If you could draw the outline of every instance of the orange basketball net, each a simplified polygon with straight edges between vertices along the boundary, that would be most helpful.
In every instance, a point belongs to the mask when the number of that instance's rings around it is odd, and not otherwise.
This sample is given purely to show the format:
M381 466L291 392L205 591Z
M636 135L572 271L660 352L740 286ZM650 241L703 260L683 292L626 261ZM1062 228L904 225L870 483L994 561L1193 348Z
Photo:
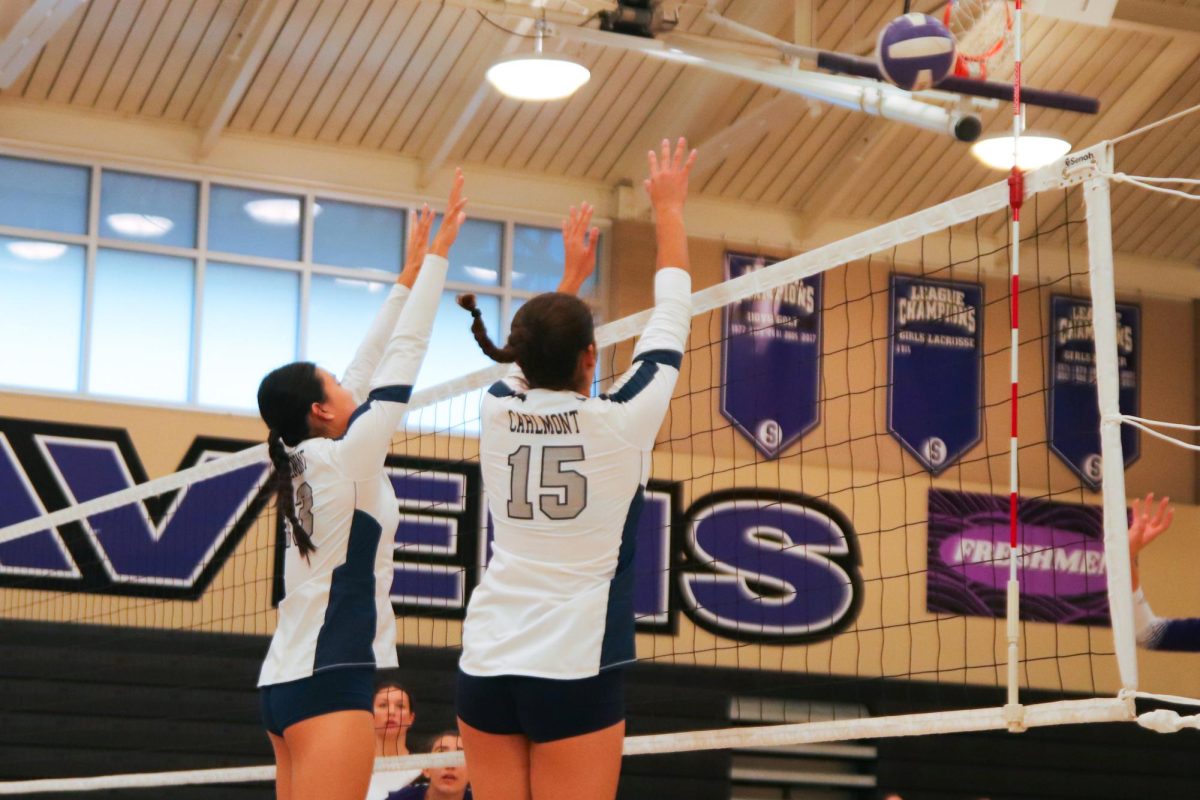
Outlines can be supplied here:
M1012 50L1013 16L1011 3L1007 0L951 0L945 7L943 21L957 40L958 50L954 72L961 77L984 79L988 77L989 66L994 60L998 61Z

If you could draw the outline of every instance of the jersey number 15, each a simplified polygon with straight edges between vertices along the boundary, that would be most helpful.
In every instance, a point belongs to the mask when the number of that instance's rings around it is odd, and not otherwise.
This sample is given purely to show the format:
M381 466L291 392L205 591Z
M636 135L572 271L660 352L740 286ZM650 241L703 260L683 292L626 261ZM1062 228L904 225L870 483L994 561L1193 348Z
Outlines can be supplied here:
M587 478L580 473L564 466L585 460L584 448L578 445L570 446L545 446L542 450L540 484L532 489L538 495L538 506L544 515L553 520L569 520L577 517L587 505ZM530 499L530 473L532 446L523 445L507 457L511 472L510 500L507 505L508 516L513 519L530 520L534 519L534 509Z

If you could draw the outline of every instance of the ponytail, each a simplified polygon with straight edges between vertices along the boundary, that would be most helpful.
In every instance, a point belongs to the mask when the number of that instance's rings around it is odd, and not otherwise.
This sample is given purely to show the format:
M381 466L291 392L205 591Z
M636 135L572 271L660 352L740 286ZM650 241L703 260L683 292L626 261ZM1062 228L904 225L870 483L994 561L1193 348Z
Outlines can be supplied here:
M268 437L268 449L274 469L275 490L278 513L282 515L301 556L307 560L316 549L309 532L305 529L296 513L294 490L292 483L293 471L291 460L286 452L283 440L279 433L272 429Z
M545 293L528 300L514 315L506 347L498 348L490 338L473 294L459 295L457 299L460 306L471 313L474 318L471 327L474 338L485 355L499 363L518 363L531 387L553 390L573 390L582 353L594 344L594 325L590 308L583 301L572 295L561 293Z
M460 306L472 314L473 319L471 330L483 353L493 360L499 363L512 363L517 360L515 348L510 344L502 349L497 347L489 336L482 318L482 313L477 306L475 294L462 294L457 296L457 301Z

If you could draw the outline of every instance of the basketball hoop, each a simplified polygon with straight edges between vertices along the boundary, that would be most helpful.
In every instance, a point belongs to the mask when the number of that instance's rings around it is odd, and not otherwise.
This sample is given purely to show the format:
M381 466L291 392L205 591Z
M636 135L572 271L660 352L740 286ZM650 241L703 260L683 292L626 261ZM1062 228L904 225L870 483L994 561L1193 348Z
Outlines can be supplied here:
M989 65L1011 51L1013 38L1013 19L1012 6L1010 0L951 0L946 4L943 21L958 41L958 54L954 72L957 76L985 80L988 76Z

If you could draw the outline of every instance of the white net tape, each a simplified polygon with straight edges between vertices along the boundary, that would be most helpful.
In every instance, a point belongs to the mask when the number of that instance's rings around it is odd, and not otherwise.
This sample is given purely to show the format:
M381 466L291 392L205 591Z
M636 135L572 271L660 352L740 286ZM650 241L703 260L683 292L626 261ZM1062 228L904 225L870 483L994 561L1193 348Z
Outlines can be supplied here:
M1058 725L1134 721L1131 701L1115 698L1037 704L1021 708L1016 723L1010 711L998 708L978 709L862 719L726 729L630 737L625 740L623 752L628 756L733 748L771 747L879 738L976 732L991 730L1015 730ZM231 783L274 780L274 766L121 775L0 783L0 795ZM375 763L378 771L396 771L462 765L464 755L461 751L380 759Z

